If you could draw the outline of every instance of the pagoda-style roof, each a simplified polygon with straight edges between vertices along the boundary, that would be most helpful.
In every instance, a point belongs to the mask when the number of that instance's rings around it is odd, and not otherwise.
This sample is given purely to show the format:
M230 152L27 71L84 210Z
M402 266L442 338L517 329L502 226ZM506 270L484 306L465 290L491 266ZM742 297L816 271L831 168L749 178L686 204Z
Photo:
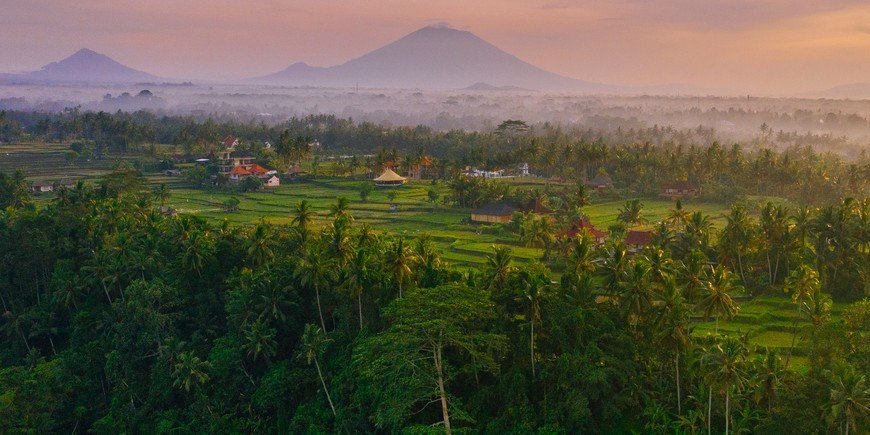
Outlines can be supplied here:
M403 182L407 179L397 174L391 169L387 168L380 176L374 179L375 182L382 182L380 183L389 182Z

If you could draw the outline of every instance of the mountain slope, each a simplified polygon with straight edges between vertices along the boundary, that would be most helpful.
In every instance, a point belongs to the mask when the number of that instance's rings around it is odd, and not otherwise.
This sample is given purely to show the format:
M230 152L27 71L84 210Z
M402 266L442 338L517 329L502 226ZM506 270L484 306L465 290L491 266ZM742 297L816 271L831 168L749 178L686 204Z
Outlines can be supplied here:
M43 82L76 82L99 83L130 83L159 80L157 76L125 66L102 54L86 49L82 49L74 54L60 61L48 64L38 71L16 75L15 79L20 80Z
M617 87L587 82L562 76L542 69L521 60L469 32L443 27L425 27L387 45L337 66L323 68L297 63L280 72L250 80L259 83L300 86L304 85L321 86L354 86L404 88L460 89L482 81L496 87L513 86L536 90L561 91L613 91Z

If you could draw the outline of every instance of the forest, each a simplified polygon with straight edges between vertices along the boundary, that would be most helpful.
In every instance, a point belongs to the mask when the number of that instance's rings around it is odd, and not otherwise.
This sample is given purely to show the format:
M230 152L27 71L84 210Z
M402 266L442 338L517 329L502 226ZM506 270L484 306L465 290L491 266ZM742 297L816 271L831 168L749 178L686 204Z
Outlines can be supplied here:
M597 246L586 231L572 239L552 233L554 248L542 263L515 263L509 248L496 248L479 270L461 271L442 260L427 236L408 238L356 223L346 200L335 201L326 226L312 226L313 212L306 200L287 210L291 224L240 226L210 223L193 215L165 216L158 207L166 192L148 190L136 169L119 169L94 184L60 189L55 198L36 207L22 174L0 175L0 309L0 432L183 432L504 433L661 432L686 433L860 433L868 425L868 319L868 201L848 198L826 206L791 209L770 203L757 218L735 204L724 227L715 231L702 213L689 215L677 208L660 224L652 245L633 255L619 239ZM695 319L727 319L738 313L744 296L787 293L801 320L793 325L793 346L786 352L759 347L734 334L692 334ZM791 355L798 335L807 342L808 366L796 367ZM848 304L838 316L831 316L832 300Z
M869 372L868 234L870 162L865 151L850 157L809 147L820 137L776 132L763 124L755 141L720 145L712 130L647 127L594 130L509 119L488 131L438 130L428 127L392 127L326 115L295 118L278 124L138 113L83 112L73 109L58 113L0 112L0 141L69 142L68 161L136 157L112 171L49 197L33 198L26 174L0 172L0 432L172 432L643 433L859 433L868 426ZM243 138L239 148L279 171L304 160L314 176L323 164L335 178L376 171L389 160L406 169L429 156L446 190L444 204L468 208L498 201L553 208L552 219L520 212L503 229L545 253L537 262L517 261L509 248L495 245L482 266L468 270L443 259L431 236L393 233L355 220L347 199L338 198L325 216L304 200L282 211L288 224L230 225L189 214L165 215L163 206L172 190L148 185L142 171L171 167L177 158L214 157L222 137L232 134ZM597 175L612 179L611 198L656 197L667 184L684 180L700 189L698 200L727 208L722 225L713 226L709 213L685 211L678 201L660 222L645 222L641 200L626 200L606 242L599 244L586 230L570 238L563 229L582 217L591 200L584 181ZM792 344L774 349L719 330L719 324L739 314L743 303L759 296L787 297L797 320L785 326ZM538 189L516 188L506 182L458 176L465 167L508 168L527 162L537 177L555 181ZM652 244L637 252L623 241L625 231L639 224L652 225ZM198 190L221 189L206 182L214 167L193 166L185 179ZM700 321L715 321L713 331L695 332Z

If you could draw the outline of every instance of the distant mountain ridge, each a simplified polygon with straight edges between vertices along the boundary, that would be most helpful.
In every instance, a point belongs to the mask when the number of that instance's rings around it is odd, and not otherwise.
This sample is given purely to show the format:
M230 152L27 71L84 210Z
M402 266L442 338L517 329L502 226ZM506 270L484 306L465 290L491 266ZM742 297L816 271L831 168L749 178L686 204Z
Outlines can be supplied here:
M38 71L20 74L9 74L5 75L6 80L28 82L58 82L81 83L132 83L163 80L157 76L125 66L109 57L86 48L83 48L72 55L62 60L48 64Z
M870 99L870 82L863 83L855 83L836 86L820 92L814 93L815 94L826 98L841 99Z
M559 75L542 69L519 59L469 32L441 26L429 26L413 32L398 40L345 63L330 67L313 67L301 62L292 64L285 70L265 76L248 79L254 83L294 86L377 87L398 88L461 89L481 82L494 87L509 86L533 90L584 92L611 92L619 90L617 86L589 82Z

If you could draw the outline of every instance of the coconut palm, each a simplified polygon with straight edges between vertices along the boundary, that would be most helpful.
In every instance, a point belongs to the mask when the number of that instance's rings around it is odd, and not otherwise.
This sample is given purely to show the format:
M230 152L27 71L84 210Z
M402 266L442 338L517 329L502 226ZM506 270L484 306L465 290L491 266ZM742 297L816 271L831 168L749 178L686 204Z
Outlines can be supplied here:
M400 238L388 248L385 263L387 269L392 276L398 287L398 297L402 299L404 284L412 274L411 265L413 262L410 251L406 245L404 239Z
M346 217L350 218L349 210L350 202L346 197L339 197L336 201L330 208L329 216L334 217L332 218Z
M332 401L320 367L318 358L323 352L331 340L327 338L323 330L312 324L306 324L300 340L300 349L297 357L304 359L309 366L313 362L317 370L318 376L334 417L337 415Z
M177 387L182 388L187 392L200 386L209 380L209 376L207 373L211 368L211 363L204 361L190 352L183 352L178 355L174 366L172 375L174 379L173 385Z
M839 374L828 374L830 389L829 401L824 408L826 421L832 426L840 424L844 426L846 435L852 430L859 431L858 422L866 419L870 412L870 389L866 382L866 375L857 373L853 370L846 370Z
M302 200L294 207L292 223L302 234L307 233L308 228L312 222L314 217L316 214L312 208L308 200Z
M667 276L663 281L659 295L661 303L658 308L656 325L659 332L658 341L662 346L672 351L674 356L678 415L682 414L682 402L680 384L680 356L691 344L691 335L689 329L689 317L690 313L683 296L673 276Z
M708 353L704 355L702 362L708 367L708 381L710 385L725 394L725 434L729 434L730 420L730 400L732 392L741 390L746 380L745 375L745 360L748 353L746 348L739 340L732 337L727 337L712 347Z
M487 256L484 275L486 287L491 290L502 288L511 272L515 269L512 263L512 252L509 247L499 246L494 246L493 254Z
M356 253L351 260L351 264L346 268L343 281L341 287L346 291L357 298L359 319L359 328L363 328L362 294L364 293L369 285L370 275L368 261L368 251L364 248L360 248Z
M745 278L744 257L748 254L753 245L756 230L744 207L740 205L733 205L729 214L725 216L726 220L726 224L720 236L719 247L724 257L731 260L732 266L736 266L737 271L741 277L741 281L745 282Z
M628 225L638 225L648 222L643 216L643 205L638 198L626 202L623 207L619 210L617 220Z
M250 237L250 243L247 252L249 261L256 266L261 266L266 264L275 257L271 245L271 234L267 225L260 223L254 230Z
M636 331L637 325L645 316L648 311L652 306L654 297L652 290L651 269L648 263L644 261L637 261L626 270L623 277L618 283L618 291L619 303L623 313L632 325L632 328Z
M725 267L721 265L712 269L709 279L705 282L706 293L698 303L696 308L703 312L705 317L714 316L716 320L716 331L718 334L718 325L720 317L727 319L732 317L739 311L739 307L731 297L731 293L741 288L735 281L732 273L728 271Z
M548 281L547 277L533 274L523 271L520 275L519 280L522 299L527 310L526 317L530 325L530 350L532 377L534 378L536 374L535 367L535 326L541 319L541 308L543 300L546 296Z
M298 263L295 272L295 276L302 285L314 289L321 327L325 332L325 324L321 305L320 290L328 286L334 277L333 263L326 257L314 246L309 246L304 255Z

